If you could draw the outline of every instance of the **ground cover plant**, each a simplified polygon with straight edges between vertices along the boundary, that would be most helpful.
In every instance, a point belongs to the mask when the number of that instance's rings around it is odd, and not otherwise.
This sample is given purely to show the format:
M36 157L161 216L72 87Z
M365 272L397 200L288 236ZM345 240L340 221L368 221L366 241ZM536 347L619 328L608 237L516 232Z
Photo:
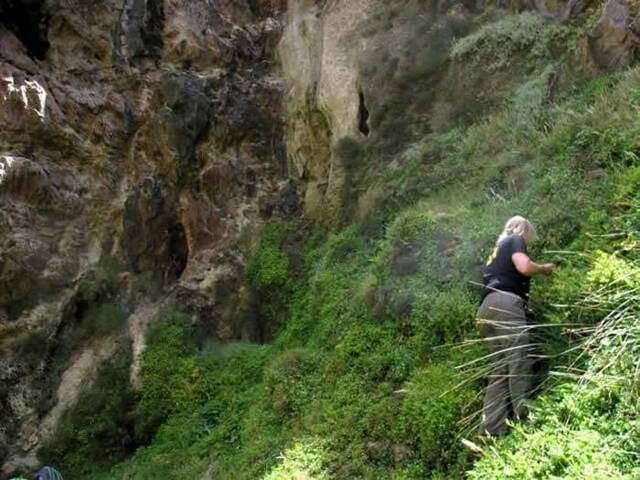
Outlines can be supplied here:
M309 224L303 253L304 267L288 286L287 321L268 345L238 344L197 349L181 347L171 351L175 370L189 382L172 384L171 407L152 409L166 414L149 447L139 449L132 458L105 474L103 478L151 478L161 473L168 478L193 478L209 470L218 478L381 478L539 478L611 475L633 475L638 461L621 446L634 433L635 388L626 388L634 366L633 329L623 333L607 330L623 296L612 285L628 289L637 272L632 259L637 224L621 194L635 191L636 167L635 104L626 101L636 90L640 73L632 70L607 82L595 81L546 111L547 121L530 126L529 136L519 135L512 117L520 113L520 97L496 119L419 143L407 151L404 166L411 174L397 176L382 235L372 235L357 223L331 234ZM542 239L533 254L561 261L556 277L535 283L533 307L549 328L540 330L539 339L553 375L543 385L530 421L517 427L513 436L486 451L474 468L474 453L463 446L461 438L474 438L482 394L483 364L458 368L484 355L473 321L478 298L477 273L506 217L523 212L536 223ZM257 250L250 272L255 281L276 281L289 264L267 231L266 254ZM150 378L174 378L156 363L152 346L144 364ZM441 161L433 168L420 170L421 160L440 149ZM611 347L581 350L580 343L598 338ZM156 343L160 349L174 349L174 338L173 334ZM619 384L606 373L596 374L606 364L621 379ZM142 399L157 387L149 380L143 386ZM596 294L599 308L583 304ZM601 379L592 381L578 380L591 372ZM615 328L633 325L631 316ZM484 161L490 144L493 162ZM528 95L535 110L539 96ZM604 440L610 449L595 448ZM173 320L187 329L179 315ZM430 189L415 187L425 181ZM583 305L573 309L557 305Z
M267 227L248 261L247 282L259 292L275 328L273 341L265 344L200 345L193 339L188 316L172 310L162 313L142 362L142 387L133 406L124 402L136 424L133 434L141 446L131 457L115 465L92 464L91 455L71 456L65 445L55 447L74 478L194 478L283 480L297 478L321 479L566 478L635 478L639 474L637 404L638 327L638 208L640 73L636 68L617 74L568 76L552 102L547 91L555 64L538 66L493 115L442 133L427 135L397 155L395 168L372 169L358 177L361 189L382 188L386 193L375 213L333 233L307 221ZM473 321L479 298L480 269L507 217L522 213L535 223L540 238L531 255L560 263L554 278L535 280L532 307L541 326L534 331L544 375L529 421L517 425L508 439L470 451L462 439L474 440L488 365L481 361L486 352ZM453 55L469 55L522 27L526 47L545 41L535 59L546 58L550 40L540 19L523 13L487 29L478 29ZM287 231L305 232L299 251L291 252L282 239ZM376 164L369 151L361 166Z
M576 324L572 329L579 354L572 362L563 361L552 373L556 377L551 386L533 405L530 421L516 426L511 437L486 450L483 457L469 474L470 479L509 478L527 479L540 478L602 478L631 479L640 476L640 465L637 454L638 423L637 419L638 397L637 379L639 354L638 341L638 309L640 305L637 293L640 270L637 257L638 239L638 197L637 193L620 197L620 212L595 233L602 235L597 249L581 252L582 258L573 269L574 274L582 274L583 279L573 301L565 305L557 321L573 320Z

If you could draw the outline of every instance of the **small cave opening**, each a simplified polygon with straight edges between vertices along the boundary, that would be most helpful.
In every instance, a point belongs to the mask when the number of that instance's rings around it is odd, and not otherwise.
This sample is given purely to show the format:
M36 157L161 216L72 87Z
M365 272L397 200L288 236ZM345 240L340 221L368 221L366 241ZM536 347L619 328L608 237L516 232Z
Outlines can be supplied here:
M155 57L160 56L162 52L164 44L162 33L165 20L164 5L163 0L153 0L145 2L144 26L142 30L142 39L148 54Z
M44 60L47 51L50 45L47 38L48 24L48 18L44 11L44 0L5 0L0 3L0 23L13 32L26 48L30 56L38 60Z
M359 110L358 114L359 118L359 129L362 134L368 137L370 133L369 120L369 112L366 106L364 94L361 90L359 93Z
M168 249L169 253L166 279L172 282L180 278L187 265L189 256L189 252L185 229L181 223L178 222L168 229Z

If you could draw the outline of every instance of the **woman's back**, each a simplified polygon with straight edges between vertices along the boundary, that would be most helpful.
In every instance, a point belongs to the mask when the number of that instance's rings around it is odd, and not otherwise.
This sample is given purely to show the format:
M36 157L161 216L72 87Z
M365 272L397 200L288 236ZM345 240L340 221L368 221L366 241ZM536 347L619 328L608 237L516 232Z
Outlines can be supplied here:
M483 281L484 287L483 299L490 293L497 291L504 291L516 294L526 300L528 297L530 285L530 278L520 273L515 266L512 260L512 254L520 252L527 254L527 248L524 239L519 235L509 235L502 239L498 244L489 258L485 266L483 273Z

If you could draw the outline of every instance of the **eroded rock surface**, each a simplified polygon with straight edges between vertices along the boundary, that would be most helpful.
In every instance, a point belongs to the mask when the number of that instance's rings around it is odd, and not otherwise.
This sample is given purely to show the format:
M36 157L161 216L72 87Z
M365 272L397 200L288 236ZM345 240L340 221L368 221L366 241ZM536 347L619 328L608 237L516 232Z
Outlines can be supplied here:
M609 0L605 5L600 19L593 33L589 39L589 49L594 62L601 68L605 70L612 70L630 66L637 57L640 41L640 23L637 18L631 15L628 4L623 0Z
M95 350L92 341L81 342L70 350L65 342L90 309L116 300L136 319L148 317L137 305L156 305L164 296L183 303L207 332L223 340L237 338L255 339L256 328L247 295L237 295L233 288L241 288L245 258L237 240L274 215L299 214L288 178L284 146L283 85L276 72L275 49L283 27L284 2L272 0L249 2L210 2L206 0L109 0L102 2L12 0L0 3L0 287L0 347L4 376L0 393L0 458L5 476L22 464L32 465L46 432L54 430L62 408L71 407L83 378L108 356L108 349ZM119 264L118 293L82 290L92 268L107 260ZM142 327L132 320L135 337L136 359L143 347ZM62 397L58 387L71 377L70 391ZM37 345L38 355L28 353Z
M287 24L279 49L287 90L287 122L288 156L291 175L304 191L305 212L332 228L353 217L351 208L358 204L356 160L353 152L340 154L340 142L347 137L363 143L380 158L396 152L419 132L423 135L430 130L438 98L451 87L444 86L449 50L457 35L464 31L470 18L482 8L478 2L431 1L426 2L368 0L328 2L300 0L291 1L287 15ZM364 194L371 198L377 196L370 192Z

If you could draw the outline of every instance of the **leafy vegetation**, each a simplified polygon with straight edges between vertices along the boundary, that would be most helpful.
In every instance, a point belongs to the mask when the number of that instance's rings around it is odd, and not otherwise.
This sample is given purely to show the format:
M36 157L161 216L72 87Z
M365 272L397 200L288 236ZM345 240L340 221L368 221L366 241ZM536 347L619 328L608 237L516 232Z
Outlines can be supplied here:
M191 356L195 351L196 344L188 324L188 317L177 312L167 311L156 322L149 333L148 344L142 359L141 377L144 387L140 393L135 414L137 418L136 433L141 442L147 442L153 435L159 426L171 414L188 408L199 401L204 394L202 381L203 373Z
M290 252L285 251L285 247L290 243L295 249L295 242L296 230L293 225L282 222L273 222L264 229L258 243L253 249L246 270L246 275L248 282L256 293L258 298L258 308L264 332L263 336L267 338L276 330L282 327L286 320L287 301L292 289L299 259Z
M135 435L147 444L111 470L105 465L101 478L199 478L207 472L215 479L440 479L637 478L639 474L637 419L638 307L640 204L640 139L638 123L640 69L585 80L580 74L564 78L562 90L550 99L549 80L555 68L557 42L569 42L575 32L525 12L482 27L455 45L453 59L495 55L495 69L504 69L516 55L533 56L536 63L499 111L479 122L426 137L396 156L395 166L359 171L358 188L384 191L375 218L383 228L371 229L367 218L332 233L306 223L277 223L265 229L248 262L247 281L259 295L266 321L278 326L270 344L196 345L187 317L172 311L157 321L142 363L142 386L135 409ZM530 217L540 233L532 255L560 263L553 279L536 279L531 297L537 323L533 335L543 360L539 366L544 377L529 420L514 426L512 436L480 448L480 458L463 446L462 439L475 437L488 365L481 360L486 352L473 322L479 296L480 269L506 219L516 213ZM355 141L342 141L338 149L351 168L381 164L393 147L378 156ZM81 479L94 455L92 443L76 456L54 449ZM126 390L115 403L129 405ZM368 73L379 80L385 76L373 70ZM292 242L293 232L305 240Z
M275 288L283 286L286 282L289 271L289 257L281 250L284 225L277 224L268 227L263 233L259 244L255 250L247 267L247 275L255 289L266 288Z
M65 411L55 435L41 453L41 457L45 462L57 465L60 469L77 478L90 477L96 472L109 467L131 454L136 445L133 434L133 419L129 416L134 404L134 395L129 384L130 349L123 347L111 362L102 366L96 374L95 381L91 387L83 391L74 408Z
M454 60L461 61L483 62L483 67L490 71L504 68L514 57L519 51L527 51L531 59L548 58L553 56L554 51L566 52L566 38L569 33L569 28L547 20L535 12L524 12L519 14L506 16L494 22L485 24L473 33L462 38L454 44L451 55Z
M315 231L302 251L304 274L288 284L286 324L270 346L246 346L230 354L188 353L188 361L204 362L203 396L174 411L174 417L161 428L154 442L116 470L149 478L162 465L168 477L177 479L188 467L199 473L214 465L217 478L290 478L296 474L319 478L457 478L466 474L480 478L543 478L553 475L601 475L605 472L633 472L634 458L615 453L634 428L619 408L631 405L573 380L554 386L548 381L541 386L550 392L541 397L530 421L515 428L515 433L473 468L471 453L462 448L461 437L473 437L478 420L485 365L456 368L484 355L473 324L479 289L472 283L505 218L518 212L530 216L542 234L534 255L554 255L562 265L553 281L536 281L533 306L547 326L537 333L553 372L565 365L585 365L579 348L559 356L587 337L581 328L595 329L601 319L587 307L572 311L551 306L579 302L584 292L576 278L587 278L590 285L613 281L614 272L625 271L606 238L593 235L615 228L610 219L616 192L631 191L637 146L630 117L637 108L624 102L637 83L635 70L597 87L597 93L571 95L558 104L545 106L536 80L516 93L513 103L495 120L427 140L407 150L400 173L377 181L391 185L383 237L367 237L357 224L330 235ZM251 278L273 285L290 276L291 262L286 260L280 237L268 231L250 263ZM607 409L606 431L589 431L580 422L594 422L594 409ZM162 452L181 447L179 467L167 466ZM543 252L573 250L585 253L590 246L605 250L593 257ZM524 460L524 449L538 445L539 461ZM573 429L565 423L573 411L582 411ZM608 454L595 447L605 438L612 442ZM540 120L529 124L517 119L527 115ZM435 166L422 161L435 155L439 158ZM619 462L628 464L625 470L616 470ZM595 90L593 84L575 92Z
M577 342L581 355L571 363L563 362L554 373L562 379L533 405L529 422L515 426L514 433L485 454L470 474L470 478L481 479L506 478L523 479L546 478L592 478L631 479L640 476L640 464L637 457L639 425L636 418L638 405L637 372L640 332L638 325L640 298L637 294L640 265L634 254L637 250L637 231L631 225L638 225L638 196L625 203L633 209L614 219L603 234L615 229L619 235L609 236L604 247L611 251L596 250L590 256L586 272L574 268L573 275L583 274L578 300L563 312L568 319L576 321ZM595 318L586 323L580 314L583 309L596 310Z

